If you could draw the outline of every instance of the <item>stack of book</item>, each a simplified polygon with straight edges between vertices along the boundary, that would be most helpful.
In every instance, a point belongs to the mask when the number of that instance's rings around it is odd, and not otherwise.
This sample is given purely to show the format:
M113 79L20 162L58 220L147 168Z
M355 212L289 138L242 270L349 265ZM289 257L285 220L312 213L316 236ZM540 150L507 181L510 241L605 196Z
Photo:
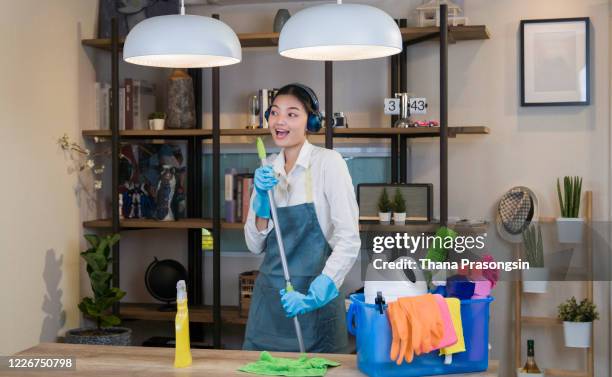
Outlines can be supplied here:
M156 103L155 86L145 81L137 80L126 78L123 85L119 89L119 130L142 129L140 130L148 129L148 115L156 110ZM96 129L110 129L110 108L112 100L111 84L107 83L95 82L96 104Z
M225 221L229 223L245 223L247 218L250 205L250 199L253 186L253 173L248 173L247 169L228 168L225 172Z
M268 123L264 115L265 111L269 108L275 95L278 91L278 89L258 89L258 100L260 105L259 118L259 128L268 128Z

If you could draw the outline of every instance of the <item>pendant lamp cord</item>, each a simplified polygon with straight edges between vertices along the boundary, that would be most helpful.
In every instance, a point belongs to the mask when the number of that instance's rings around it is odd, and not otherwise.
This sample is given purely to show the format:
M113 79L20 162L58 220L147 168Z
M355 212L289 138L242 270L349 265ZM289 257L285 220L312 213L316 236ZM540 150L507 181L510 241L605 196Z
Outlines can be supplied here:
M185 15L185 9L184 0L181 0L180 16L181 15Z

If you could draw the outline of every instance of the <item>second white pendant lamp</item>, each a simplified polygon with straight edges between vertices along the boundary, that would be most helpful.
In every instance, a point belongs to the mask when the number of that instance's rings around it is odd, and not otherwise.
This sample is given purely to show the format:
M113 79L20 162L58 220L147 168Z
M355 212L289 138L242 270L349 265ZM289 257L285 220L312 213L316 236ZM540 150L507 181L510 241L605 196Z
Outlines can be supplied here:
M168 15L149 18L142 21L133 27L126 37L123 50L123 57L126 62L147 66L173 68L199 68L223 66L239 63L241 59L241 47L239 39L235 33L228 25L214 18L194 15L185 15L184 0L182 0L180 15Z
M298 12L287 21L280 32L278 50L280 55L290 58L306 60L331 61L357 60L378 58L393 55L402 51L402 37L399 28L394 20L385 12L375 7L359 4L344 4L339 0L334 4L327 4L310 7Z

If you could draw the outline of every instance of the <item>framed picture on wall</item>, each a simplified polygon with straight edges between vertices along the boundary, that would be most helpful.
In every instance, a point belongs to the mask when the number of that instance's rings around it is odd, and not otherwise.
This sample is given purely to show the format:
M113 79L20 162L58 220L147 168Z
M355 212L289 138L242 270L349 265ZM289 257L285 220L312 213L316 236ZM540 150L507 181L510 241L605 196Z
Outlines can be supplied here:
M590 23L589 18L563 18L565 19L522 20L520 24L521 58L521 106L557 106L586 105L590 104L590 60L589 35Z

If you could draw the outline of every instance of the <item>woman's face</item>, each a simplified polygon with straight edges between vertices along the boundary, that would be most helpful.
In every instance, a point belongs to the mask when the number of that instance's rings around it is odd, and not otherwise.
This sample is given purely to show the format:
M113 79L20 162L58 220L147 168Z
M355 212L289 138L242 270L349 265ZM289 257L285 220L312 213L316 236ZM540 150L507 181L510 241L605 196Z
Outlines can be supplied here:
M277 146L286 148L302 144L306 138L306 127L308 115L302 103L297 98L292 95L278 95L275 99L271 107L268 121L271 133L274 141Z

